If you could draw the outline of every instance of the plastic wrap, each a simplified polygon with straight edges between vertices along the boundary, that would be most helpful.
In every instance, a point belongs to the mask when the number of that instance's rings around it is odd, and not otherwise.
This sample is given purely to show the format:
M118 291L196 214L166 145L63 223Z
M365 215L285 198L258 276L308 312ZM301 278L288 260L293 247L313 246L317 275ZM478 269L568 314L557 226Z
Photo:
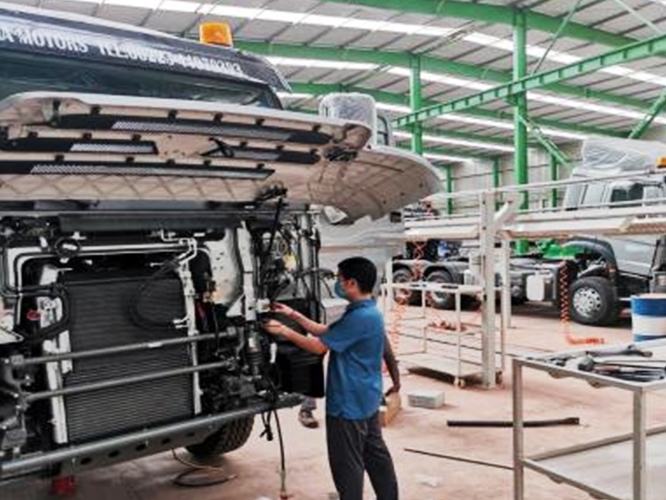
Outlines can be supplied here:
M373 137L377 129L377 120L375 100L370 96L359 93L334 93L326 96L320 101L319 111L319 115L335 118L360 122L369 126L373 132Z
M648 170L657 164L662 157L666 158L666 144L660 142L628 139L623 139L604 137L595 137L585 140L582 149L582 162L577 169L580 173L587 172L592 173L597 172L601 175L611 175L616 173Z

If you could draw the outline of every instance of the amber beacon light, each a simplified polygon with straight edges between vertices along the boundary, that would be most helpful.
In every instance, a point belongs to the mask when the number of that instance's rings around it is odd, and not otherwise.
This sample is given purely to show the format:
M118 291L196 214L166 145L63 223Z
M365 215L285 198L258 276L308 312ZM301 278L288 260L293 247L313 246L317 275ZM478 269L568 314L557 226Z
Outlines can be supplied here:
M233 38L230 26L226 23L202 23L199 27L199 42L206 44L220 45L229 47L233 47Z

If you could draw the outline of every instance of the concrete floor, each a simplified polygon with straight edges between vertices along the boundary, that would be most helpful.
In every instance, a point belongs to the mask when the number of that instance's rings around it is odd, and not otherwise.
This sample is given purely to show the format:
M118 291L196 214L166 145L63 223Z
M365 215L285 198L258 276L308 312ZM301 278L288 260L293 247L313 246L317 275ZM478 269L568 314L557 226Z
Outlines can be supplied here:
M403 395L414 389L440 389L446 392L447 404L442 409L430 410L406 407L385 433L396 464L403 500L512 500L512 475L509 471L412 454L405 451L406 447L511 465L511 430L447 428L446 419L511 419L510 375L506 373L504 387L489 391L478 388L457 389L448 384L431 378L410 374L403 377ZM165 454L84 474L79 477L77 500L184 500L196 496L197 500L249 500L278 499L278 449L276 443L267 443L259 439L259 426L247 446L223 459L220 464L239 477L227 485L193 490L174 487L170 481L185 468ZM581 418L582 426L530 429L525 433L528 452L543 451L628 431L632 419L629 394L612 389L594 389L582 382L553 379L544 374L528 371L525 378L527 418L536 419L575 416ZM298 426L296 410L282 412L287 450L289 490L294 499L326 500L333 487L327 466L324 429L308 430ZM561 332L557 315L547 310L530 308L516 311L513 327L508 334L509 352L529 348L541 350L560 350L570 348ZM539 475L527 472L527 498L531 500L575 500L591 498L572 488L557 484ZM45 483L36 482L0 491L1 500L36 500L48 497ZM610 343L630 341L630 332L626 320L621 326L607 329L588 328L573 324L570 329L574 335L601 335ZM666 399L657 394L649 401L648 414L651 423L666 422ZM475 313L466 313L466 321L479 321ZM437 318L450 317L450 313L437 312ZM367 499L375 498L368 486Z

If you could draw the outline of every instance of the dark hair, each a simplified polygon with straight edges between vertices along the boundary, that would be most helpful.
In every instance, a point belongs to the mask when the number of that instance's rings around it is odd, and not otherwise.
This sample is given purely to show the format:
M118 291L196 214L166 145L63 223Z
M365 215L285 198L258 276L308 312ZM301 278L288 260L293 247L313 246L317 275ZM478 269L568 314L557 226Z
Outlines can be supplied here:
M341 276L346 279L354 279L358 284L360 291L367 294L372 292L377 280L377 270L375 265L369 260L363 257L353 257L341 261L338 265L338 269Z

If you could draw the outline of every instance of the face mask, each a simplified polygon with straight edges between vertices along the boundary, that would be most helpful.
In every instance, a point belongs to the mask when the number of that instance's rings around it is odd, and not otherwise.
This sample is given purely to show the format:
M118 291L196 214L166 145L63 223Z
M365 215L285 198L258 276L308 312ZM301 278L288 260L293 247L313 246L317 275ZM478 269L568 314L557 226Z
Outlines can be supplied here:
M343 299L348 300L347 292L345 290L342 286L340 281L336 280L334 288L334 292L336 296Z

